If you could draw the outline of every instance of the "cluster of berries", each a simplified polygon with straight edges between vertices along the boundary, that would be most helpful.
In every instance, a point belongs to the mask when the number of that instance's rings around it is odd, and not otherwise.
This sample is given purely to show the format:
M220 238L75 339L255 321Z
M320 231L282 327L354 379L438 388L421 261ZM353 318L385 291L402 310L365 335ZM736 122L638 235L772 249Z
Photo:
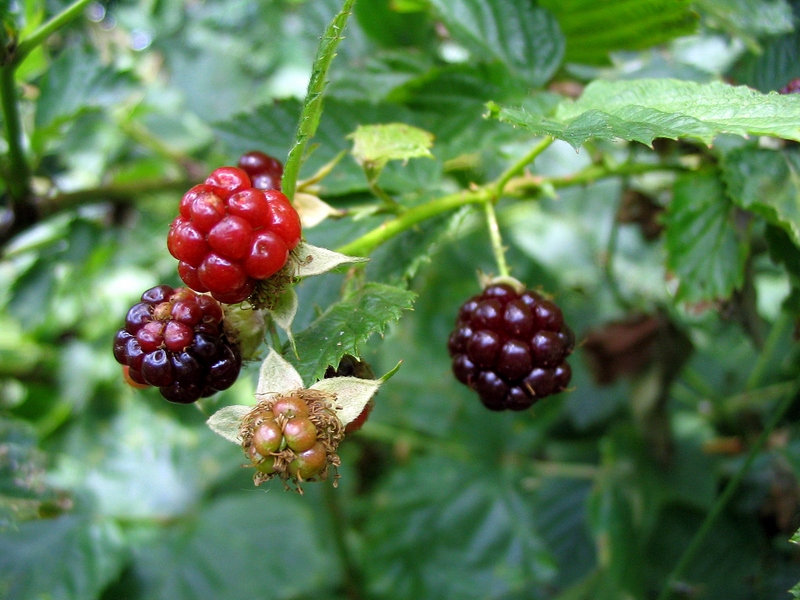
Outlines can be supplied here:
M517 291L510 284L490 284L482 293L471 298L461 306L455 328L448 341L453 371L457 379L477 392L484 405L491 410L525 410L540 398L565 390L571 378L571 368L564 360L574 349L574 333L564 322L562 313L558 306L534 291L527 290Z
M331 409L329 399L311 390L298 390L297 392L262 401L243 419L240 431L243 451L255 468L254 482L258 485L276 476L286 481L291 479L297 484L303 481L327 479L329 466L337 467L340 463L335 451L344 434L341 424Z
M230 340L223 328L223 310L219 303L209 296L198 294L186 288L175 288L165 285L159 285L144 292L140 301L128 311L124 327L115 334L113 349L115 359L127 368L130 379L139 384L158 387L163 397L175 403L191 403L200 398L228 388L236 381L241 367L241 359L237 345Z
M300 217L285 195L277 189L263 190L253 186L247 171L237 167L222 167L213 171L204 183L193 187L182 198L179 208L180 215L171 224L167 242L169 252L179 261L178 273L187 286L198 292L208 292L220 302L231 304L242 302L252 294L258 281L265 280L280 271L288 260L289 252L297 246L301 237ZM271 181L271 175L254 170L253 161L245 161L245 165L262 184Z
M214 170L204 182L191 188L181 199L178 216L171 225L167 240L169 252L179 260L178 274L188 288L177 288L161 285L146 291L139 302L129 310L124 328L120 329L114 338L114 356L124 367L127 379L134 384L158 387L167 400L179 403L190 403L231 386L238 376L241 366L240 348L227 334L223 325L224 312L220 303L235 304L244 301L253 293L257 283L271 277L283 269L291 252L301 240L301 225L299 215L279 188L283 169L279 160L254 150L241 156L237 167L222 167Z

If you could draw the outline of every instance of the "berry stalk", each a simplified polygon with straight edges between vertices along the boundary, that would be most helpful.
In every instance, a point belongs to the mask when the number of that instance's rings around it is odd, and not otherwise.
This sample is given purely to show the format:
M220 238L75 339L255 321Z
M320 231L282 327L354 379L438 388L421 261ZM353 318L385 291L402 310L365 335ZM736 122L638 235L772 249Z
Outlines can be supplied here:
M495 258L498 268L498 275L502 277L510 277L509 267L505 258L505 250L500 232L493 201L490 200L484 203L485 212L493 254Z

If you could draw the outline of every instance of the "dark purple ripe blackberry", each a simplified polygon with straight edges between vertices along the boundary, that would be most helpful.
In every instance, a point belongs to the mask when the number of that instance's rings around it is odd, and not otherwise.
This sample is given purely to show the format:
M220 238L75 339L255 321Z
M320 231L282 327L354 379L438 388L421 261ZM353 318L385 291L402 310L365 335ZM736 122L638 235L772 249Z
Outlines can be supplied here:
M453 371L457 379L478 393L484 405L491 410L525 410L540 398L563 391L569 383L571 376L570 366L565 360L573 350L575 341L573 331L563 322L563 314L558 306L534 291L526 290L519 292L508 283L491 284L480 294L469 299L460 308L455 328L449 339L448 345Z
M115 335L113 348L115 360L128 367L128 376L136 383L158 387L163 397L172 402L187 404L230 387L237 379L241 366L239 347L226 336L222 323L223 311L219 303L210 296L199 294L187 288L175 288L165 285L160 285L145 291L139 302L128 311L125 326Z

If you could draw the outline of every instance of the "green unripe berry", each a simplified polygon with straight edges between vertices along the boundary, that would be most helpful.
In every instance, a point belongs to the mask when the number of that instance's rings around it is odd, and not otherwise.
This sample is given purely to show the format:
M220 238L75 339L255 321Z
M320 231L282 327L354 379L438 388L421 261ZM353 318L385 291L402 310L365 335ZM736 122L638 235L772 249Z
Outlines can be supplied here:
M251 444L260 455L266 457L273 453L277 452L280 448L283 437L283 433L277 423L273 420L267 420L254 430Z
M292 477L301 480L307 480L315 476L323 471L327 465L327 453L322 443L317 442L313 447L299 454L289 465L289 472Z
M297 453L301 453L312 448L317 440L317 427L307 418L294 418L288 420L285 424L283 430L283 435L289 448Z
M296 396L285 396L278 399L273 406L272 410L276 416L282 415L289 419L296 418L294 417L307 418L309 415L309 409L307 403L302 399Z

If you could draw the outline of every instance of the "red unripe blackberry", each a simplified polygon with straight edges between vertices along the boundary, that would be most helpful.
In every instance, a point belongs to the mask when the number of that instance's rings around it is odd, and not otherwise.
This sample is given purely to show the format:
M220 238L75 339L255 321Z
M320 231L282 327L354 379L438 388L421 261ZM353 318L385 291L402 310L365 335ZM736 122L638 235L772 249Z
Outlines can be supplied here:
M273 276L283 269L289 257L289 252L299 244L302 235L300 217L286 196L276 189L256 189L244 169L235 167L222 167L212 172L204 184L194 186L182 198L179 208L180 214L171 225L167 240L168 251L179 261L178 274L189 288L202 293L209 292L218 301L229 304L242 302L253 294L257 282Z
M141 300L128 311L125 327L119 330L114 338L113 349L115 359L126 368L125 375L135 383L158 387L163 397L172 402L190 403L231 386L237 378L241 367L241 359L238 347L227 337L222 326L223 312L218 302L209 296L202 296L189 289L160 285L145 291Z
M244 170L249 176L252 182L253 187L263 190L274 189L281 190L280 186L283 173L283 165L279 160L260 151L250 151L241 156L238 162L238 167Z
M508 283L495 283L488 286L482 293L467 300L459 310L455 328L448 341L448 349L452 359L452 369L457 380L475 390L486 407L492 410L525 410L542 397L563 391L569 383L572 371L565 360L574 348L574 334L564 322L561 310L555 303L530 290L518 290Z

